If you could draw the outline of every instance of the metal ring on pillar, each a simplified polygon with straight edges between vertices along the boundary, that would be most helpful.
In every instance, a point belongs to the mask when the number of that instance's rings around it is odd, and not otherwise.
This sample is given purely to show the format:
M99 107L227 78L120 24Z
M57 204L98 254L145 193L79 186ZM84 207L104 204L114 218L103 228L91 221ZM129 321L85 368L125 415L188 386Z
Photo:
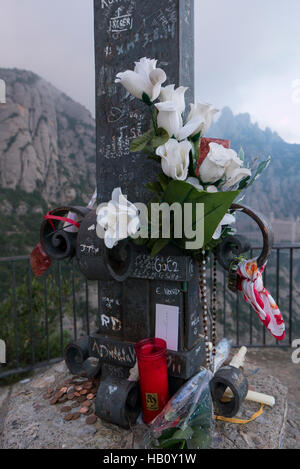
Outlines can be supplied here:
M94 377L100 373L101 369L101 363L99 359L96 365L92 364L89 359L89 339L87 335L75 342L71 343L66 346L64 355L66 364L71 373L80 375L83 374L88 377Z
M248 380L245 378L241 369L229 365L220 368L215 374L210 383L210 388L213 401L215 406L215 410L217 414L226 417L234 417L238 412L242 403L246 397L248 390ZM228 388L231 390L233 397L228 400L223 400L224 391Z
M225 270L229 270L232 260L242 253L250 250L251 246L244 236L238 235L233 236L229 236L223 239L221 243L216 247L215 252L218 261ZM256 222L259 227L263 237L263 247L261 252L257 259L257 264L259 268L265 263L271 253L273 242L273 233L270 225L262 215L246 206L238 204L232 204L230 210L233 211L239 211L246 214Z
M105 248L104 253L104 257L107 268L110 274L113 279L120 282L125 280L130 276L133 259L133 251L132 246L130 241L125 240L119 242L115 248L109 249Z
M61 260L72 256L75 252L77 232L68 231L68 229L64 229L64 222L54 219L51 224L47 218L41 223L40 234L40 240L44 251L48 254L51 259ZM65 206L56 208L50 211L49 214L59 217L66 217L69 212L75 213L81 220L90 210L85 207L71 206Z
M125 379L112 376L108 376L103 380L101 381L97 393L95 407L96 415L106 421L120 426L127 429L129 428L131 424L134 424L141 410L139 387L138 382L133 381L129 381Z

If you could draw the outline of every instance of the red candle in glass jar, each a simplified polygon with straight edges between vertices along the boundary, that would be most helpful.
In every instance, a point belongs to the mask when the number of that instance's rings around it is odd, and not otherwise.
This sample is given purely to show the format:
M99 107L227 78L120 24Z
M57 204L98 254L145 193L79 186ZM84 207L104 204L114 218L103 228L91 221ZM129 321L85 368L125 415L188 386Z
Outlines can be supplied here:
M157 338L150 338L139 341L135 346L136 353L139 371L141 398L142 400L142 409L143 421L147 424L151 422L161 411L168 401L169 397L168 388L168 381L166 355L166 343L163 339Z

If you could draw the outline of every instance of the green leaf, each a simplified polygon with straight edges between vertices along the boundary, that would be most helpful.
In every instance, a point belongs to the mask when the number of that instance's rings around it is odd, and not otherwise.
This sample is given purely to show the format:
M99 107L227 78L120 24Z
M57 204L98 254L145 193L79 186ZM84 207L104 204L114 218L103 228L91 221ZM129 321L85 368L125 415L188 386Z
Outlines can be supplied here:
M158 128L157 133L158 134L152 137L151 143L154 148L158 148L157 147L165 144L170 138L168 133L165 129L161 128Z
M130 146L130 151L133 152L138 152L143 150L147 145L153 134L153 130L151 128L150 130L131 141Z
M151 106L152 106L153 103L151 101L149 96L144 91L142 95L142 100L146 105Z
M200 140L201 134L200 130L198 133L191 137L191 141L194 142L198 142L196 141Z
M155 241L155 242L152 248L151 253L151 257L155 257L170 241L171 240L166 238L162 238Z
M238 154L239 159L243 161L244 163L244 157L245 157L243 148L241 147Z
M145 184L145 188L146 187L151 191L159 195L163 192L163 190L161 184L157 181L153 181L155 182L150 182Z
M238 187L239 191L240 190L244 189L249 185L247 184L250 179L250 176L247 176L241 180Z
M188 203L192 203L193 210L192 211L192 228L196 231L200 221L204 222L204 245L210 242L215 231L218 225L228 210L240 191L231 191L212 193L201 191L183 181L172 181L168 186L164 194L164 201L171 205L172 203L177 202L181 204ZM204 203L204 219L200 220L196 219L196 207L197 203ZM184 249L186 241L192 241L192 239L185 238L183 233L183 238L174 240ZM202 229L200 225L198 229Z
M163 173L160 173L158 176L159 181L162 187L163 191L165 191L168 185L171 181L171 178L170 178Z
M261 162L258 167L255 174L251 180L250 181L250 177L248 177L248 181L245 181L245 179L242 180L240 184L241 185L243 182L243 185L242 189L248 188L249 187L259 178L262 173L269 165L271 160L271 156L270 155L267 159L267 160ZM239 188L240 190L240 186L239 185Z

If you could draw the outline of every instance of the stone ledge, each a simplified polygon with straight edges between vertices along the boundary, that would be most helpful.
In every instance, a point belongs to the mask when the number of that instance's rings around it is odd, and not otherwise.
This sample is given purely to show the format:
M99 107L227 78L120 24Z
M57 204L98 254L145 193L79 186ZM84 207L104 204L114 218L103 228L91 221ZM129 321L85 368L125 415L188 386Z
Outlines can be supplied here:
M141 447L142 435L146 426L136 425L133 430L125 430L99 420L92 426L86 425L85 417L81 416L77 421L65 422L59 410L62 405L51 406L47 400L42 399L46 389L50 386L59 385L71 376L63 361L38 374L26 383L18 383L13 386L9 395L9 388L0 388L0 402L5 408L5 413L0 448L75 448L124 449ZM230 423L216 422L216 431L212 448L278 448L282 447L286 419L287 401L287 388L272 376L265 376L261 370L254 365L247 364L247 375L250 386L258 391L274 395L276 399L276 403L273 409L265 407L262 415L255 421L245 425L239 425ZM240 418L248 418L259 408L259 404L246 402L238 416Z

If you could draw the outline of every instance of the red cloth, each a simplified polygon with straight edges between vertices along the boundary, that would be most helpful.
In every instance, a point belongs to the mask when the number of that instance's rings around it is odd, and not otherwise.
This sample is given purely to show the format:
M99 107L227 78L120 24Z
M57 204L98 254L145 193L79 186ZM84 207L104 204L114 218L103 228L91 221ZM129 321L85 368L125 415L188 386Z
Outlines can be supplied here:
M30 258L30 260L33 272L36 277L40 277L51 266L51 259L45 252L42 247L41 243L39 242L35 247L31 253Z

